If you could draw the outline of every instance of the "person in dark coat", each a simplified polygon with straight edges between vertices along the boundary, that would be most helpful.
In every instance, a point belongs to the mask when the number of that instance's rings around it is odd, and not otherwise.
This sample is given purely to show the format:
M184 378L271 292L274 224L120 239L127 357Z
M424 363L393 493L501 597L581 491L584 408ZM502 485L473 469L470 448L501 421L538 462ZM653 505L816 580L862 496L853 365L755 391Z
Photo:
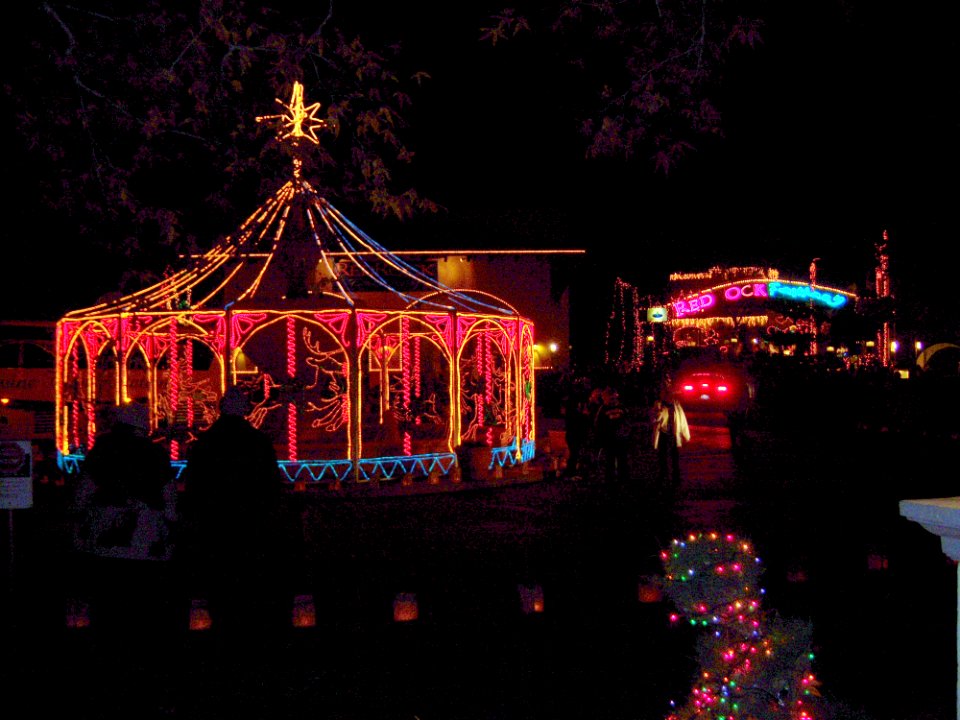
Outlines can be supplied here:
M165 676L177 636L176 598L171 589L175 528L177 518L174 473L165 450L149 438L149 410L137 402L118 407L112 427L98 437L83 462L74 492L72 588L75 602L89 606L89 620L95 641L94 666L113 681L109 705L117 717L130 717L152 695L159 704L165 691Z
M629 468L628 459L630 444L630 429L627 408L622 404L618 391L613 388L606 388L602 394L603 400L594 420L596 440L603 453L604 477L608 481L629 479Z
M243 658L263 651L268 644L282 636L284 626L289 627L290 600L285 570L289 568L290 531L283 513L283 478L272 439L245 419L251 408L242 390L232 386L220 402L220 416L191 446L181 481L181 529L177 559L188 595L207 602L212 622L211 630L222 646L228 659L241 662Z
M585 450L591 429L591 420L587 403L588 399L586 391L585 380L578 379L572 383L564 399L562 409L564 420L565 436L568 452L567 465L563 474L568 477L577 477L581 475L585 466Z

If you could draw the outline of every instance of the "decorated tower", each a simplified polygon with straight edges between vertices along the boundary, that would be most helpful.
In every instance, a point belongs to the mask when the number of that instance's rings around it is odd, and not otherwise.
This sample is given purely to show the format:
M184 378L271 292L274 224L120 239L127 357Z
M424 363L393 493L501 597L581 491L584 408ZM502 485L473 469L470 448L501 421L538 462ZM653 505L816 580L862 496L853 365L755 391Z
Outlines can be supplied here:
M882 240L875 245L875 255L877 262L875 269L875 290L877 298L892 298L891 280L890 276L889 237L887 230L882 232ZM879 359L884 366L889 366L892 361L892 343L894 339L894 323L886 318L877 332L877 342Z

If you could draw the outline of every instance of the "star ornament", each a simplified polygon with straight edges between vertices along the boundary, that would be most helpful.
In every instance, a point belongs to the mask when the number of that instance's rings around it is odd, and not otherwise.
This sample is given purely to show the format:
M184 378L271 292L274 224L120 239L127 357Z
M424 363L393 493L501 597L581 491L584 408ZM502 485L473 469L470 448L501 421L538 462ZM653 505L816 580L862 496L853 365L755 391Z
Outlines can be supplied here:
M303 97L303 85L295 81L290 103L285 103L277 97L276 101L285 109L284 113L275 115L259 116L255 118L257 122L274 121L278 122L278 138L282 141L290 138L295 145L302 137L315 144L320 144L315 131L328 127L328 123L324 120L315 116L322 105L318 102L305 107Z

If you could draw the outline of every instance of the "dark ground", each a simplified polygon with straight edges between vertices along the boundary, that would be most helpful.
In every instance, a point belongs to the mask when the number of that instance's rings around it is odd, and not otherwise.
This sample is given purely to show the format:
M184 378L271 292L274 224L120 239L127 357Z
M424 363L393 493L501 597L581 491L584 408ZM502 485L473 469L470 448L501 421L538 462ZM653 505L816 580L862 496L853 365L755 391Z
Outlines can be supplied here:
M295 497L310 548L302 579L290 593L312 593L318 614L315 628L289 629L269 654L240 668L213 653L214 635L182 631L162 675L124 709L119 699L137 676L135 657L126 673L106 677L93 628L69 631L64 625L65 568L58 517L65 488L38 487L35 508L8 513L2 530L13 539L13 576L6 599L4 718L43 717L322 718L329 720L533 720L570 717L653 720L667 715L670 700L684 701L694 669L692 631L668 624L668 602L638 602L638 580L661 571L658 554L673 538L698 529L734 531L752 540L764 563L765 609L812 620L817 654L814 667L838 718L865 720L946 720L955 716L956 568L941 552L938 538L898 515L900 499L956 495L952 477L941 468L955 466L957 440L866 431L840 439L795 432L786 437L752 432L734 458L724 426L694 424L694 443L684 451L684 485L675 493L657 489L645 437L637 439L633 483L608 485L591 476L409 497L337 498L301 493ZM412 623L392 622L392 600L398 592L416 592L421 616ZM517 587L535 585L544 589L544 613L523 614Z

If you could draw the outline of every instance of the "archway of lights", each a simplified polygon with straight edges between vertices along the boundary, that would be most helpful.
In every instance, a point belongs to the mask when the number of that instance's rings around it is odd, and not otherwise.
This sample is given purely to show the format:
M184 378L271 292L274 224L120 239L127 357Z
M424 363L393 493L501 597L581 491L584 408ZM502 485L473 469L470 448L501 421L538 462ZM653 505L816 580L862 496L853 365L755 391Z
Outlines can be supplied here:
M665 347L718 347L722 350L728 349L731 343L741 343L746 335L768 338L801 334L812 339L810 352L817 352L816 345L825 335L831 319L841 312L852 311L858 299L855 293L817 283L812 267L810 280L783 279L776 269L751 267L714 267L705 272L670 274L669 301L661 303L649 296L642 298L635 287L618 278L614 289L613 306L606 333L606 360L621 366L640 367L648 358L657 361Z
M817 338L822 320L855 303L857 295L847 291L806 281L783 279L773 270L763 275L746 276L707 286L670 300L668 317L675 344L716 344L722 340L725 327L728 334L742 327L754 327L768 334L788 331L797 327Z
M376 242L316 192L301 174L302 160L295 154L291 179L249 217L234 234L157 283L135 293L66 314L56 328L56 439L62 467L75 472L114 407L135 400L147 405L154 437L168 448L172 464L182 469L192 440L216 418L220 398L230 385L246 389L254 409L248 419L272 436L288 480L310 482L368 481L403 476L447 474L457 462L456 448L467 442L490 449L490 467L527 462L535 452L534 325L510 304L483 291L447 288L424 267L408 263ZM303 107L302 87L297 82L284 114L257 119L279 121L281 138L296 150L304 139L315 144L316 106Z

